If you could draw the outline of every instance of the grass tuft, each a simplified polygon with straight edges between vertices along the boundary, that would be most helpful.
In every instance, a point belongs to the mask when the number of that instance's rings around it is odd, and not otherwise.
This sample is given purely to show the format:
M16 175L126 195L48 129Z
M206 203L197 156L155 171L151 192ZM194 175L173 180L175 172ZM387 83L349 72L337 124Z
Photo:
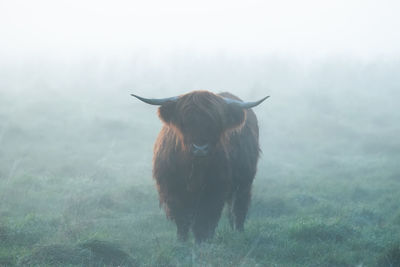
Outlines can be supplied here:
M397 267L400 266L400 242L396 242L388 246L381 254L378 259L377 266Z
M355 235L355 230L350 227L349 226L337 223L330 224L321 222L317 222L313 221L309 222L301 221L293 226L290 230L290 237L298 241L311 242L325 241L342 242L350 238Z
M92 256L95 260L97 262L104 264L108 266L135 266L137 265L134 259L127 253L117 244L111 242L98 240L94 239L95 240L89 240L82 243L80 245L81 248L86 249L90 251Z
M34 248L30 254L24 257L19 261L19 265L28 266L43 265L43 264L55 266L68 265L84 265L90 262L90 258L91 256L89 250L83 250L73 246L60 244L52 244L50 245L38 246Z
M251 209L251 216L256 217L278 217L283 215L287 215L293 213L295 210L293 206L285 199L284 199L277 197L272 197L265 200L254 200Z

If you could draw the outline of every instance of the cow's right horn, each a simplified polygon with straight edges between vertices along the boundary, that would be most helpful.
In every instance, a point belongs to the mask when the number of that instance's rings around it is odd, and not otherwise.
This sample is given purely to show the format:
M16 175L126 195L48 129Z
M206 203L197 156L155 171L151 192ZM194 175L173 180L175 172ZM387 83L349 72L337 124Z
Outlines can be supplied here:
M161 105L167 102L173 102L177 100L178 98L177 96L173 97L158 99L153 99L145 98L138 96L134 94L131 94L131 96L135 97L140 100L148 104L155 105Z
M260 104L270 96L267 96L257 101L251 102L244 102L237 100L224 97L225 102L228 104L232 104L237 105L244 109L248 109L256 106Z

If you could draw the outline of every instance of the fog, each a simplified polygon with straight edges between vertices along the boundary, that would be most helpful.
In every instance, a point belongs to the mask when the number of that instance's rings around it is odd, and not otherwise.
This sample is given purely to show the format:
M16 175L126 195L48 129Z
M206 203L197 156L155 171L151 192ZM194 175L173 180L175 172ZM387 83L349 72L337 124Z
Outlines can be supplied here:
M128 168L135 152L134 141L150 133L154 138L161 125L154 107L145 105L130 96L131 92L146 97L169 97L200 89L215 92L229 91L246 100L252 101L271 94L270 99L255 110L260 120L262 149L264 153L262 162L268 165L274 163L282 168L297 156L306 161L303 153L308 153L310 167L317 161L321 161L326 153L334 153L338 160L366 153L378 159L400 150L400 145L397 137L399 113L397 104L400 80L398 75L399 63L395 61L375 61L366 63L356 59L332 58L317 64L305 66L301 63L275 57L258 57L246 58L218 54L196 55L184 52L176 53L159 60L142 55L132 56L125 59L105 58L84 58L69 61L43 60L26 61L22 64L2 63L2 114L2 142L4 147L15 141L23 148L25 157L32 157L35 152L28 147L33 146L46 150L47 143L46 138L67 145L78 153L86 148L79 143L77 148L64 136L68 134L78 137L86 133L89 140L107 134L97 146L107 148L111 143L132 144L121 148L127 152L131 151L132 155L122 160ZM13 131L26 131L26 135L38 135L37 139L30 140L18 139ZM150 139L141 152L150 156L153 143ZM98 124L110 124L109 129L103 133ZM11 162L21 158L6 157ZM53 150L56 156L64 151Z
M0 264L55 264L47 259L34 257L43 246L65 243L73 246L94 238L118 243L141 265L185 264L218 266L227 264L253 266L260 264L285 266L318 264L327 266L391 264L400 258L400 250L389 246L400 242L394 235L399 229L400 209L395 203L399 195L400 123L400 37L397 33L400 23L396 13L400 6L396 1L337 1L328 4L317 1L290 2L250 1L246 4L236 1L189 3L185 1L148 1L144 3L125 1L83 1L78 4L68 1L2 1L0 5L0 235ZM176 231L158 208L158 201L151 173L152 147L161 125L154 106L147 105L131 97L131 93L146 97L168 97L183 94L195 90L208 90L216 93L228 91L245 100L254 101L270 94L269 99L254 109L259 120L261 156L254 185L253 203L246 237L227 231L226 222L222 220L214 247L202 247L197 258L183 250L167 250ZM320 225L327 234L310 243L295 233ZM298 248L316 249L313 244L325 238L329 244L314 253L330 257L314 256ZM33 216L49 229L31 228ZM347 228L353 233L338 243L337 239ZM11 246L9 238L20 239L21 233L28 235ZM76 264L76 262L63 262L57 258L58 264ZM276 236L264 229L275 229ZM246 256L235 258L243 250ZM159 261L147 260L155 255ZM242 248L243 240L251 240ZM295 255L289 261L287 255Z

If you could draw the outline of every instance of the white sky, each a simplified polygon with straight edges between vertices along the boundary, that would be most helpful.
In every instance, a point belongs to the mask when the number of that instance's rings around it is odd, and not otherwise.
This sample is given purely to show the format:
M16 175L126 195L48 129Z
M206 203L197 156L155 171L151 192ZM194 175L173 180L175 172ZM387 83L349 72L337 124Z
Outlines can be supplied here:
M245 54L268 54L301 57L348 55L364 58L400 58L400 1L378 0L373 1L343 0L330 1L312 0L290 1L286 0L272 1L234 1L230 0L216 1L205 0L201 1L156 0L126 1L119 0L109 1L76 1L38 0L34 1L0 0L0 56L43 55L70 55L111 53L124 54L131 54L144 49L156 52L183 50L209 52L222 52Z

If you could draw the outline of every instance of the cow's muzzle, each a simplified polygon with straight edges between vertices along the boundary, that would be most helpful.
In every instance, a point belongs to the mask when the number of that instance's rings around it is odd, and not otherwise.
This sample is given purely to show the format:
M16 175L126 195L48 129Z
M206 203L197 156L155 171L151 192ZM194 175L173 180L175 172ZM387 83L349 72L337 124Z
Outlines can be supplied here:
M209 151L209 146L210 145L206 144L200 146L195 144L192 144L191 147L191 152L194 156L198 157L207 156Z

